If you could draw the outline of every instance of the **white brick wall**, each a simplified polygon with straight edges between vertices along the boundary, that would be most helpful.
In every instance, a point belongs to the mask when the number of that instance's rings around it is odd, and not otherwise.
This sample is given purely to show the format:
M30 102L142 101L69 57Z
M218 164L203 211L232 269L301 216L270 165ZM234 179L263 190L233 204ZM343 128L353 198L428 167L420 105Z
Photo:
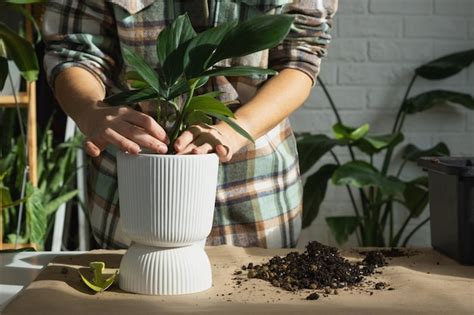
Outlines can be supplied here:
M389 132L413 69L418 65L446 54L474 47L474 0L340 0L340 7L335 19L335 28L332 33L334 38L327 57L323 62L321 76L326 83L346 123L356 125L369 122L374 132ZM407 118L404 130L407 140L421 147L429 147L440 141L446 142L454 155L474 155L474 112L455 107L447 109L436 109ZM316 86L307 102L291 118L296 131L305 131L330 133L331 125L336 121L321 88ZM334 245L335 241L325 223L324 216L351 214L352 209L345 188L330 186L318 219L301 235L300 246L313 239ZM437 82L422 80L417 81L412 95L436 88L450 89L474 94L474 65L471 68L449 79ZM430 232L429 224L413 236L411 246L430 246ZM405 175L409 178L421 173L418 167L410 164ZM400 208L396 220L399 225L406 212ZM343 161L348 159L347 151L337 150ZM426 211L417 223L430 214ZM353 237L348 245L357 244ZM397 153L395 164L401 163ZM324 162L331 161L329 156ZM410 231L416 221L408 229Z

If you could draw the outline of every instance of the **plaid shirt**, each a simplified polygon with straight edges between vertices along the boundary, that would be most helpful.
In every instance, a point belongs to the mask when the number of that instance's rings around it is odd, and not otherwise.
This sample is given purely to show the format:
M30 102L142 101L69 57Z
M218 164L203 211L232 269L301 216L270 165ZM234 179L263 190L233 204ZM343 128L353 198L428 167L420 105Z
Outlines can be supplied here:
M52 87L58 73L68 67L82 67L96 76L108 93L123 87L123 75L128 69L121 56L121 48L126 47L139 53L151 64L157 66L155 40L159 32L181 14L187 12L197 32L230 20L244 20L262 14L289 14L295 16L295 21L286 39L275 48L246 56L222 61L221 66L246 65L272 68L276 70L294 68L304 72L314 81L319 71L321 57L326 55L327 46L331 38L329 34L332 24L332 17L337 8L337 0L174 0L113 0L107 1L81 0L50 0L45 13L43 29L46 46L45 67ZM231 161L220 165L213 228L207 240L207 245L232 244L238 246L287 247L295 246L301 230L302 190L295 141L289 122L285 119L268 133L235 154ZM100 246L107 248L125 247L131 242L122 231L119 215L119 204L116 173L115 148L110 146L97 158L92 159L88 171L88 206L93 233ZM222 101L231 100L246 104L267 77L255 76L233 78L217 77L210 81L206 89L222 90Z

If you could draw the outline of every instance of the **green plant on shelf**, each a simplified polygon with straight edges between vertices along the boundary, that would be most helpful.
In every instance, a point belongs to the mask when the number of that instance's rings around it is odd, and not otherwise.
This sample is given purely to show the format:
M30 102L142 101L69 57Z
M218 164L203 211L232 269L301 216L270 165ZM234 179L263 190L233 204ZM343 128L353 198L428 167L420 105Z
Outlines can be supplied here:
M335 185L345 185L355 214L348 216L330 216L325 219L338 244L345 243L350 235L355 233L360 246L406 246L410 239L430 218L423 220L405 236L407 225L414 219L419 217L428 204L428 180L426 175L408 180L402 180L401 175L407 163L415 162L422 156L445 156L450 154L447 144L441 142L429 149L421 149L412 144L405 145L402 151L402 162L395 173L389 173L395 148L404 142L403 126L407 116L420 113L435 107L444 107L455 104L474 110L474 100L472 95L446 90L436 90L425 92L415 96L410 96L411 89L418 77L430 80L441 80L457 74L474 61L474 50L469 50L442 57L416 68L404 96L390 134L374 135L369 133L370 124L364 124L358 127L350 127L344 123L328 90L321 79L318 80L338 121L333 127L333 139L324 134L299 134L297 141L301 172L308 175L303 192L303 227L308 227L318 215L322 203L325 197L329 180ZM395 232L394 216L396 202L408 211L400 228ZM333 149L344 146L349 151L350 161L343 164ZM330 154L334 162L320 167L314 173L310 170L326 154ZM384 154L382 165L376 165L373 158L378 154ZM356 156L356 149L361 153Z

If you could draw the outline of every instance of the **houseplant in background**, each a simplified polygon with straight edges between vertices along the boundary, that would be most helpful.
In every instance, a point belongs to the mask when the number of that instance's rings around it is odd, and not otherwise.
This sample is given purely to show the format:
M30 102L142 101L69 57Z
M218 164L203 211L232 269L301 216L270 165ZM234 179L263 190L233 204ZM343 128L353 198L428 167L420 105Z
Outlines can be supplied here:
M24 152L25 148L22 136L15 137L13 132L15 124L15 112L11 109L4 109L2 115L2 122L3 130L1 138L0 161L0 188L2 196L1 201L2 214L1 219L3 233L2 238L7 243L33 246L40 250L44 249L45 242L51 230L53 222L53 215L60 205L74 198L77 193L73 186L76 169L75 157L77 149L81 147L82 136L78 135L61 144L53 144L52 131L48 127L39 132L38 173L38 185L34 186L28 181L25 187L25 197L21 198L23 171L27 164ZM24 217L19 215L21 203L24 203L25 211Z
M211 266L203 247L206 238L211 231L217 182L218 160L216 154L178 156L174 155L141 154L134 156L119 152L117 156L119 193L121 217L124 231L134 242L122 260L120 268L120 285L123 290L145 294L181 294L201 291L209 288L212 284ZM134 70L126 74L134 90L121 92L104 100L111 105L133 104L146 100L156 100L156 119L163 126L171 126L169 152L173 154L173 144L182 131L195 124L212 124L212 118L223 121L252 142L252 137L235 122L233 113L218 98L218 91L195 96L196 89L204 85L212 76L276 75L274 70L246 66L220 67L215 65L222 60L246 55L276 46L286 35L293 21L291 17L280 15L257 17L241 23L229 22L196 34L187 15L182 15L160 33L157 39L158 70L153 69L139 56L126 48L122 50L124 59Z
M318 79L328 99L338 122L333 127L334 139L322 134L313 135L309 134L299 134L298 143L301 173L309 175L304 185L303 200L303 227L308 227L317 216L325 196L329 179L333 184L346 186L354 211L353 216L332 216L325 219L339 245L345 242L351 234L355 233L360 246L406 246L410 239L419 228L428 222L429 218L422 221L402 239L406 228L411 219L420 217L428 202L428 180L426 176L405 180L399 178L406 164L413 162L424 156L445 156L450 154L447 145L441 142L429 149L422 149L410 144L405 145L402 151L402 163L394 174L389 173L393 153L396 147L404 142L402 130L406 116L419 113L434 107L456 104L474 110L474 100L472 95L452 91L436 90L425 92L415 96L409 95L417 76L430 80L441 80L456 74L474 62L474 49L450 55L434 60L415 69L396 117L391 133L380 135L369 134L369 124L364 124L358 127L350 127L345 125L323 81ZM407 211L406 218L398 231L394 231L394 203L402 205ZM338 146L347 147L351 160L342 164L333 149ZM325 154L330 154L334 160L334 163L323 165L311 175L310 170ZM383 165L376 165L373 156L384 153ZM354 190L359 194L359 205L354 194ZM361 152L356 156L355 149Z
M74 197L76 192L69 184L75 173L75 153L80 142L79 136L63 144L55 145L52 140L52 133L49 129L49 125L42 131L38 131L39 150L38 161L38 182L35 187L28 179L27 147L23 119L23 111L20 107L20 95L15 95L16 108L7 108L0 111L1 140L0 157L0 224L1 228L0 237L0 244L6 242L15 247L32 246L38 249L43 249L50 230L52 226L52 215L60 205ZM0 21L0 92L6 84L10 84L11 90L15 91L9 60L19 69L22 78L27 82L32 82L38 79L39 65L34 46L24 35L24 28L20 27L18 32ZM4 0L0 5L1 12L19 12L24 19L29 21L36 31L36 41L41 41L41 34L35 20L25 5L36 4L46 2L45 0ZM20 130L21 135L17 136L16 130Z

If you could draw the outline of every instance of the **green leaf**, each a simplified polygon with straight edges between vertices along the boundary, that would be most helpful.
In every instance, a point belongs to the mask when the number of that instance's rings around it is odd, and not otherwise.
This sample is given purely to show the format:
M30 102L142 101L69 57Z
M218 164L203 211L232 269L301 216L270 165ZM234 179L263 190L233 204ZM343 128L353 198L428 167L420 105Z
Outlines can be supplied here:
M192 98L185 112L185 114L193 113L191 112L196 111L200 111L206 114L216 113L222 115L229 117L234 117L234 115L230 109L224 104L210 95L202 95L200 96L196 96Z
M428 204L429 199L428 184L428 177L424 176L406 183L405 190L403 194L404 200L404 204L408 209L413 217L419 217Z
M355 216L336 216L332 217L326 217L326 221L338 244L341 245L345 243L348 239L351 234L355 232L360 223L360 219Z
M241 135L246 138L253 143L255 142L251 135L246 131L230 118L229 118L226 116L216 113L209 113L209 115L214 117L226 123L231 127L237 132Z
M404 141L404 135L400 132L393 134L382 135L370 136L366 136L357 141L355 145L363 152L367 154L372 155L378 153L383 150L388 148L392 148Z
M293 17L286 15L277 14L279 15L266 15L255 17L239 24L229 32L219 44L215 52L207 65L212 66L217 62L224 59L238 57L250 54L259 51L277 46L287 35L293 22Z
M326 136L321 134L317 135L312 135L306 134L297 140L297 147L299 159L300 170L301 174L305 173L323 156L333 148L337 145L341 146L347 144L347 141L341 140L332 139Z
M9 188L4 186L0 182L0 208L5 208L10 207L13 203L10 192Z
M66 193L58 197L47 203L45 207L45 211L48 216L54 213L59 207L61 205L67 202L73 198L78 194L78 190L74 190Z
M22 37L17 34L7 26L3 23L0 22L0 38L3 42L6 48L8 55L8 57L12 59L20 71L23 78L28 81L33 81L37 80L39 71L39 67L37 58L32 44Z
M218 68L206 71L201 75L210 77L217 76L241 76L262 75L276 75L278 72L271 69L267 69L255 67L245 66L236 66L234 67Z
M399 193L403 193L405 187L401 181L395 178L383 176L378 170L368 163L363 161L350 161L338 168L334 173L332 177L332 180L335 185L350 185L359 188L370 186L379 188L384 195L393 195Z
M474 49L456 53L448 55L432 61L415 69L416 74L426 79L433 80L440 80L454 75L458 73L463 69L469 66L474 60Z
M228 22L207 30L199 34L191 40L184 54L183 62L186 76L188 80L194 78L201 76L203 72L211 66L208 62L210 58L224 37L236 24L235 22ZM234 42L232 46L236 46Z
M323 166L317 171L315 173L308 177L305 183L303 191L303 212L302 227L305 228L311 225L313 221L317 216L319 212L320 206L324 199L326 193L328 181L332 176L337 166L333 164L328 164Z
M335 135L336 139L344 139L356 141L365 136L368 132L371 126L367 123L357 128L346 126L340 123L336 123L332 128Z
M92 281L88 279L79 271L82 281L90 288L94 291L99 293L104 291L108 289L114 282L118 273L118 271L106 278L103 272L105 268L105 263L101 262L91 262L89 265L93 275Z
M164 96L163 90L160 84L158 76L155 70L149 66L147 62L140 56L124 46L122 50L122 55L128 64L139 74L141 78L151 86L159 95Z
M41 29L35 19L32 15L29 10L27 10L24 6L17 4L12 4L8 7L10 7L22 14L25 18L29 20L33 26L37 34L36 43L40 42L42 38L41 33Z
M38 244L41 246L43 245L47 227L47 217L45 209L43 203L43 195L42 191L35 187L30 184L32 183L27 183L26 189L27 199L25 204L26 206L26 235L30 241L30 242Z
M194 30L187 14L179 16L171 25L167 27L159 34L156 45L157 54L159 62L162 66L162 70L167 84L168 86L173 85L176 81L183 73L184 68L183 59L186 49L192 38L196 37L196 33Z
M0 91L2 91L7 78L9 73L8 61L6 58L0 57Z
M130 105L135 104L142 101L159 98L158 94L153 88L150 87L137 90L125 91L111 96L104 99L104 102L111 106L126 105Z
M474 99L472 95L468 94L450 91L442 90L435 90L423 93L422 93L414 97L409 98L403 105L403 109L407 114L412 114L424 111L429 109L435 106L444 106L452 104L456 104L461 105L469 109L474 109Z
M206 114L202 112L198 111L194 111L188 115L186 120L188 125L195 125L201 123L212 124L212 119Z
M430 157L447 156L451 155L449 149L445 143L441 142L433 147L425 150L423 150L412 144L408 144L403 151L402 156L403 159L408 161L417 162L419 158L424 157Z

